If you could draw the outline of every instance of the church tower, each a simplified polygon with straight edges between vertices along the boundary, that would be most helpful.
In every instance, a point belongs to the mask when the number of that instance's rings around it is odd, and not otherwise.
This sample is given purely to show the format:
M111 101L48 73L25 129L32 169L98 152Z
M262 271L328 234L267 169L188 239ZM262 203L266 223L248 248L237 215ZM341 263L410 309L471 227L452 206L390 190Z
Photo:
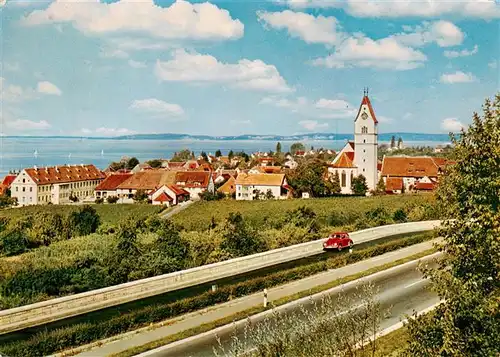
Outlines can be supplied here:
M355 121L354 139L355 143L354 148L355 152L354 157L354 163L357 168L357 175L363 175L366 179L368 190L372 190L376 187L378 176L377 167L378 157L377 159L378 139L378 122L368 96L368 89L365 89L363 98L357 115Z

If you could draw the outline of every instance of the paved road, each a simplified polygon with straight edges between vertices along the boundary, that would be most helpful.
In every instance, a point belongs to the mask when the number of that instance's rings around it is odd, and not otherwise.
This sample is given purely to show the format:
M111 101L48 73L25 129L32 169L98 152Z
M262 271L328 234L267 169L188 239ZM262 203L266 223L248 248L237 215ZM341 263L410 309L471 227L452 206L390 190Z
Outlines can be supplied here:
M427 289L428 281L423 279L421 273L415 269L415 265L409 264L400 269L393 269L390 274L380 275L370 281L380 290L376 297L381 304L381 311L389 310L390 314L382 321L379 331L390 327L398 323L407 314L424 310L436 304L440 300L435 294ZM170 357L179 356L202 357L214 356L213 349L223 347L226 351L230 349L231 337L234 330L234 325L220 330L216 333L221 339L221 347L215 339L216 332L212 331L200 337L193 338L141 354L140 357ZM308 301L293 305L282 311L295 311L301 308L312 309L313 305ZM237 327L237 338L244 342L247 348L253 348L253 342L245 337L241 327ZM353 284L342 291L336 288L331 295L345 294L350 295L354 293L357 284ZM362 300L353 300L351 307L345 307L345 310L355 308L361 304ZM264 314L260 314L251 318L252 323L258 323Z
M165 218L163 219L169 218L174 215L190 206L194 201L190 201L187 201L176 206L171 210L162 215L161 214L161 218Z
M158 340L164 337L233 315L237 313L262 304L262 293L256 293L226 303L211 307L170 320L167 325L152 329L145 329L124 335L123 338L107 343L88 351L80 353L79 356L104 356L126 350L132 347L139 346ZM273 288L268 290L269 301L275 300L328 283L332 281L401 259L432 248L432 241L422 243L346 266Z

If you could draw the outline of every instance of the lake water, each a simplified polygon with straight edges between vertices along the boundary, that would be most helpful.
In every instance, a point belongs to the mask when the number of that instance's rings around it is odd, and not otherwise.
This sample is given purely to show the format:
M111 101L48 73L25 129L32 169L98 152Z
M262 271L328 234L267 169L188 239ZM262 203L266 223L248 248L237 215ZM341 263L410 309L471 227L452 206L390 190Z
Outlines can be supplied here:
M136 157L141 161L157 158L170 158L174 152L184 149L188 149L198 154L202 151L214 154L217 149L227 154L228 150L250 152L275 150L276 143L272 141L243 140L239 141L232 141L224 140L220 141L212 140L203 141L197 140L124 140L102 139L58 138L0 138L0 175L3 176L11 170L18 170L35 165L39 167L70 164L93 164L102 169L106 168L110 162L120 160L123 156ZM341 149L345 144L345 140L312 140L302 142L307 146L320 147L337 150ZM433 141L434 142L404 142L408 146L433 146L445 143ZM282 151L287 152L292 142L282 142Z

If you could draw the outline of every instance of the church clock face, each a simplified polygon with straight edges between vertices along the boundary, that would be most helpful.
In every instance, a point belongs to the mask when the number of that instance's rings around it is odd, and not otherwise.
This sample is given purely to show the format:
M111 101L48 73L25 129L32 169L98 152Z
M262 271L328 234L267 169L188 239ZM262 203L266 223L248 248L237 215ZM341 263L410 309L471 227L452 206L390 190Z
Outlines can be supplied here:
M363 120L366 120L368 116L367 113L363 113L361 116Z

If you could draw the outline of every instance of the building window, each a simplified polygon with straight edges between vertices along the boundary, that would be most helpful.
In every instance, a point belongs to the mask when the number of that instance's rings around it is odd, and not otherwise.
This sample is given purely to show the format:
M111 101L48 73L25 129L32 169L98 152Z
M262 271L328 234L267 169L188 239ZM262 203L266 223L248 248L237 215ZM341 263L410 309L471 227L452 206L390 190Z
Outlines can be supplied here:
M342 187L346 187L346 175L345 171L342 171L341 178L341 185Z
M32 192L33 191L31 186L30 188L30 192Z
M18 187L16 185L16 192L18 192Z
M23 192L25 192L25 187L23 187Z
M368 132L368 128L365 126L363 126L362 129L362 134L367 134Z
M364 138L363 143L366 143L366 139L365 140Z

